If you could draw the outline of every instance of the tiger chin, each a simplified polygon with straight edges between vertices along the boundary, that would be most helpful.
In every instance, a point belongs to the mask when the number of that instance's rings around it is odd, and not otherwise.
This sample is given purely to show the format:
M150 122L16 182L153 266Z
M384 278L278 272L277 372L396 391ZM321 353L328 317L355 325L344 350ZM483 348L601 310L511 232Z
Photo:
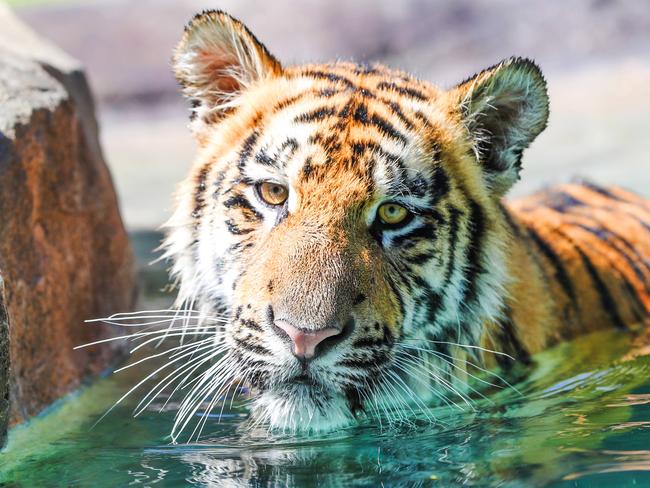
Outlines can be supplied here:
M647 319L649 313L650 203L624 190L585 183L569 183L508 204L502 198L520 177L523 152L547 125L549 106L545 80L537 65L523 57L504 60L447 90L378 64L335 63L283 66L243 24L221 11L206 11L192 19L173 55L173 70L192 107L190 127L199 148L192 170L180 186L164 244L178 290L178 308L195 307L203 316L226 315L226 323L214 334L222 336L230 379L250 387L252 418L270 428L297 431L327 431L353 424L360 413L405 417L447 397L464 395L465 380L478 368L510 368L517 363L528 364L533 354L571 336L606 327L626 328ZM216 367L205 374L227 375ZM204 400L217 392L206 387Z

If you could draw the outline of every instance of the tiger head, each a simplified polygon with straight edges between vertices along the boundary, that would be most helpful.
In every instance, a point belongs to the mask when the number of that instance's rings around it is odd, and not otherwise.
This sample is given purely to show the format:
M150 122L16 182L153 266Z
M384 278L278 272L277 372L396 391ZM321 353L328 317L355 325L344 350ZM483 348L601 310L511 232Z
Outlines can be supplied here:
M521 153L546 126L548 103L544 79L535 63L521 58L507 59L447 91L380 65L343 63L283 67L243 24L220 11L207 11L193 18L172 57L175 74L192 106L191 127L199 148L192 171L180 187L165 243L179 289L179 303L200 308L205 316L226 314L223 330L231 375L252 386L252 415L277 428L327 430L351 423L358 412L390 408L400 401L421 405L451 388L456 372L464 369L462 345L480 344L485 332L484 322L500 313L508 277L505 254L506 236L499 201L519 176Z

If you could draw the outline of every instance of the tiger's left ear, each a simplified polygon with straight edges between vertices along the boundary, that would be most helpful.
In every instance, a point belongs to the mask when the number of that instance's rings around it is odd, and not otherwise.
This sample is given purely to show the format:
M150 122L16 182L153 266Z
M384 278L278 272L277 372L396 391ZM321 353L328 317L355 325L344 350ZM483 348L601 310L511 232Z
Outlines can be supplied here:
M503 196L519 178L522 153L546 126L549 112L546 83L538 66L528 59L518 58L511 58L485 70L457 86L452 92L456 96L462 116L473 140L479 164L481 164L489 188L498 196Z
M184 34L174 52L172 60L173 69L177 79L183 88L185 96L191 101L193 108L193 129L195 133L207 124L217 121L235 104L237 97L252 85L268 77L280 76L282 72L281 64L270 54L266 48L240 21L221 11L206 11L195 16L186 27Z

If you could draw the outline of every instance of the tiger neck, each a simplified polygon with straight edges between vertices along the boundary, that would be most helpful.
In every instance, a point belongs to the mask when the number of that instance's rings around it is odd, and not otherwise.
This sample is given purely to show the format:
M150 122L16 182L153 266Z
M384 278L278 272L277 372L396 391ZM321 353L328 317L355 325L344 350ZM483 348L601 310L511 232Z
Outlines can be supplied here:
M501 366L511 366L512 360L508 356L514 357L516 362L529 363L531 356L559 340L563 334L560 328L563 321L555 292L544 272L532 238L523 223L506 207L502 205L501 210L510 235L509 243L506 249L506 262L508 278L501 316L486 322L483 343L493 349L508 354L505 356L485 357L486 363L496 363Z

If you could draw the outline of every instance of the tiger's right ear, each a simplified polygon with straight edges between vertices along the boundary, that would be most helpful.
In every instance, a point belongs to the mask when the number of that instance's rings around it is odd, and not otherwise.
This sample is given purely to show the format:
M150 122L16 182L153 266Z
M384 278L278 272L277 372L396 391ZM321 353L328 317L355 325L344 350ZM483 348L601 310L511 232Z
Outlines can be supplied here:
M236 99L243 91L256 82L268 77L279 76L282 72L281 65L242 23L222 11L205 11L194 17L186 27L184 34L173 54L172 63L175 76L182 87L185 95L191 101L193 108L192 121L195 132L202 126L219 120L228 109L236 105Z

